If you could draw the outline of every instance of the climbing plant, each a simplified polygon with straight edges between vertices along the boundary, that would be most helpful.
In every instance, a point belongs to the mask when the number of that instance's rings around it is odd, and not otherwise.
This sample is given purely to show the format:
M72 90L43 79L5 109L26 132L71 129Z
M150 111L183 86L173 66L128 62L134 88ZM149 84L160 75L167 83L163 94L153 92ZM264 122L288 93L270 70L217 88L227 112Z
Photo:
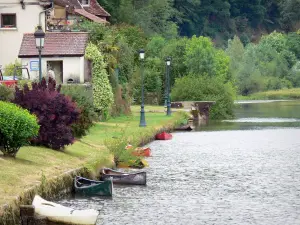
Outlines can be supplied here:
M85 56L88 60L91 60L93 64L92 69L92 74L93 92L94 104L95 110L101 112L102 116L106 117L112 105L113 101L113 94L111 84L110 86L108 75L106 69L106 63L104 62L104 58L100 51L98 50L97 46L91 43L87 46Z

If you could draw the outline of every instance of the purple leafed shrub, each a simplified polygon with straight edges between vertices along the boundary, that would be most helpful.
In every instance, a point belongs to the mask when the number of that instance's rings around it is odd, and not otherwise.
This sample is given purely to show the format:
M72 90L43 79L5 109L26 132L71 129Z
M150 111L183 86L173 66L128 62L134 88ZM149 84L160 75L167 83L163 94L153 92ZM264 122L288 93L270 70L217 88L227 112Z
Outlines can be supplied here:
M55 79L49 78L48 86L44 77L41 82L32 84L31 91L26 84L22 90L16 87L15 97L14 102L37 116L40 128L38 137L30 141L34 144L41 145L57 150L61 149L65 146L74 143L74 138L71 130L71 126L78 118L80 112L75 103L69 98L60 93L61 86L56 87Z

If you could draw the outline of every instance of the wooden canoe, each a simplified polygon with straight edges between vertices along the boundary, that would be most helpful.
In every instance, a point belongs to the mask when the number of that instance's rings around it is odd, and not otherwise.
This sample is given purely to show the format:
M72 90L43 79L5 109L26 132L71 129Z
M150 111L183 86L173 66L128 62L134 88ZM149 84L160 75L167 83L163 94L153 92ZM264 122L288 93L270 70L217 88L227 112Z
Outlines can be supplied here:
M185 125L175 128L176 131L191 131L194 129L189 125Z
M82 177L76 176L74 180L74 183L75 193L85 195L91 195L108 196L112 196L113 190L113 185L112 180L101 181L97 181L88 179Z
M98 211L93 209L81 210L76 210L72 208L67 207L42 199L40 196L36 195L34 199L32 204L35 208L35 213L38 215L46 217L48 220L53 222L65 224L88 225L95 225L97 220L99 213Z
M143 159L138 159L136 160L130 160L127 162L117 162L116 164L118 168L132 168L141 169L145 167L148 167L149 165L147 161Z
M159 134L158 134L155 136L156 140L168 140L172 139L172 134L166 133L167 132L163 132Z
M130 173L125 173L110 169L106 168L105 168L101 170L101 180L105 180L112 179L114 184L119 184L138 185L146 185L146 172Z

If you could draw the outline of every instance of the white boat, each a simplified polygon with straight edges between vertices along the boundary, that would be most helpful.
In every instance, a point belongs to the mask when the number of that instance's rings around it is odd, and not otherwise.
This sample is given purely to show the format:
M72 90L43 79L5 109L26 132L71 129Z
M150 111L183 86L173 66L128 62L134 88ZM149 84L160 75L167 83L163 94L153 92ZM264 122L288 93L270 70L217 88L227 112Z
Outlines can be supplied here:
M77 210L67 207L51 202L47 201L40 197L41 196L36 195L34 199L32 204L35 208L35 213L41 216L47 217L48 220L55 222L63 223L68 224L74 224L95 225L99 213L98 211L93 209L81 210Z

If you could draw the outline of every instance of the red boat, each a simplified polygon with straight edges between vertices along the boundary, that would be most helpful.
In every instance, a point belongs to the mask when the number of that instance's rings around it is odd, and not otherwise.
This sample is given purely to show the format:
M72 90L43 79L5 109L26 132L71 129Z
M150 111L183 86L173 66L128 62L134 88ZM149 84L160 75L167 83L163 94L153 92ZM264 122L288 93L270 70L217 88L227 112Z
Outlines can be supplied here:
M135 156L150 157L151 155L151 149L149 148L137 148L131 153Z
M149 157L151 156L151 150L148 146L148 148L136 148L136 149L132 151L132 155L136 156ZM133 147L133 146L129 144L125 147L126 150L134 148Z
M159 134L158 134L155 136L156 140L168 140L172 139L172 134L166 133L167 132L163 132Z

